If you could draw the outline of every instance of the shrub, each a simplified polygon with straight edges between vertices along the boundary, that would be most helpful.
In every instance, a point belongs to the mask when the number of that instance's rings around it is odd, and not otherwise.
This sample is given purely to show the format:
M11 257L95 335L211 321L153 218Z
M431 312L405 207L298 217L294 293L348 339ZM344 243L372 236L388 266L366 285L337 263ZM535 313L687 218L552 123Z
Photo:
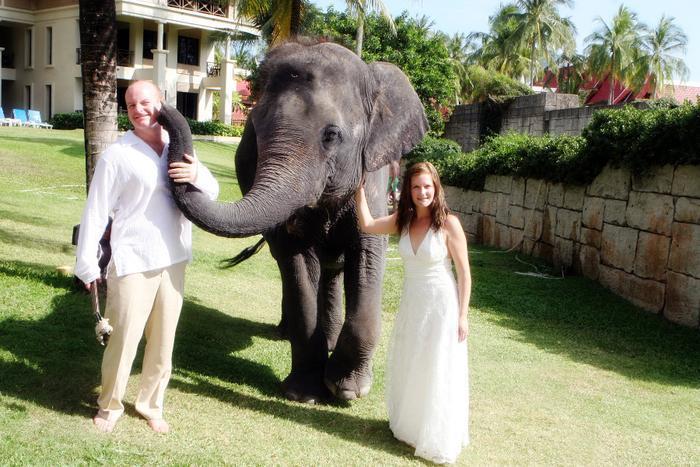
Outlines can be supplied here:
M187 119L191 130L192 134L201 135L230 136L241 136L243 132L243 126L235 125L237 126L228 125L218 121L204 121L204 122Z
M128 117L127 113L118 113L117 122L119 131L125 131L132 130L133 126L129 120Z
M617 109L607 109L596 112L581 136L533 136L515 133L488 137L482 147L467 154L462 153L456 145L440 139L427 138L407 156L408 161L429 160L435 165L445 183L467 189L482 189L487 175L511 175L574 184L589 184L607 164L627 167L635 174L642 174L654 166L670 164L700 164L700 104L686 104L676 107L663 104L647 109L639 109L629 106Z
M54 114L52 118L48 122L52 124L54 129L66 130L81 129L83 128L83 112L71 112L69 113L60 113Z

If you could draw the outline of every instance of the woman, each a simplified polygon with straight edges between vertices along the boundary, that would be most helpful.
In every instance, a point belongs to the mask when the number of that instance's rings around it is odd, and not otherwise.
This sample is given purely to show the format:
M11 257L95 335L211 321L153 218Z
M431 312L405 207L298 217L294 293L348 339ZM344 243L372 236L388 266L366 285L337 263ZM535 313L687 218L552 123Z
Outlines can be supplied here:
M391 339L387 369L386 401L391 429L396 438L414 447L416 455L437 463L451 463L455 461L462 447L468 443L468 372L467 361L468 311L471 283L465 235L458 219L449 213L437 172L431 163L421 162L410 167L405 175L397 212L388 216L372 219L362 186L355 195L360 230L373 234L400 234L399 252L404 262L404 283L400 305ZM458 280L454 279L450 259L454 262Z

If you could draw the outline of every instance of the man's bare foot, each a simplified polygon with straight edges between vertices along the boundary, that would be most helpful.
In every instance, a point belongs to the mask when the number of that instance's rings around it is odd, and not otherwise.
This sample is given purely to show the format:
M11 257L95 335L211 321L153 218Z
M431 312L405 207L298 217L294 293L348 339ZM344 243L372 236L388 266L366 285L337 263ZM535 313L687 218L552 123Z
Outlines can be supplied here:
M164 434L169 432L169 426L167 422L163 419L150 419L146 421L151 429L157 433L162 433Z
M104 433L111 433L113 430L117 420L108 420L103 418L97 415L93 418L93 423L98 431Z

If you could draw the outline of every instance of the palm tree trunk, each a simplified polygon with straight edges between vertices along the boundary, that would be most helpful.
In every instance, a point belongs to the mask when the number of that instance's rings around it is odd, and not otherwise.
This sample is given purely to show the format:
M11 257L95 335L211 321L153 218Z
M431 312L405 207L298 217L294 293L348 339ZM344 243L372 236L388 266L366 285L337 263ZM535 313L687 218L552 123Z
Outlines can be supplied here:
M358 16L357 21L356 44L356 53L361 59L362 53L364 33L364 16L361 12Z
M535 47L535 42L534 39L531 46L530 65L530 86L532 87L534 84L534 77Z
M79 18L81 53L81 66L83 93L84 134L85 144L86 172L86 191L88 190L99 155L117 138L116 63L116 48L117 36L115 0L79 0Z
M302 18L302 0L291 0L290 31L290 35L293 37L299 35L301 30Z

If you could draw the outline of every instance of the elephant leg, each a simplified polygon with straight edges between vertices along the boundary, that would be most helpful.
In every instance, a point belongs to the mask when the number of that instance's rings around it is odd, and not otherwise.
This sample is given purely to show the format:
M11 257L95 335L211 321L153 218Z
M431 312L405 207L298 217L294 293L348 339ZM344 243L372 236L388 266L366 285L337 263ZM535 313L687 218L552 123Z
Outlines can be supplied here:
M312 403L327 398L328 393L323 383L323 374L328 355L327 342L322 330L318 323L318 298L320 271L318 260L311 252L293 254L289 257L278 260L283 287L283 305L292 353L292 366L290 374L285 378L282 385L285 396L291 400Z
M349 400L364 396L369 392L372 382L371 360L380 337L382 281L385 266L384 261L387 239L382 236L363 236L360 240L358 249L345 252L345 276L346 318L334 349L326 366L324 382L330 391L340 399Z
M333 351L342 328L343 322L343 288L342 284L343 276L342 268L336 267L334 268L326 268L322 269L319 298L319 323L326 337L327 347L328 351Z

